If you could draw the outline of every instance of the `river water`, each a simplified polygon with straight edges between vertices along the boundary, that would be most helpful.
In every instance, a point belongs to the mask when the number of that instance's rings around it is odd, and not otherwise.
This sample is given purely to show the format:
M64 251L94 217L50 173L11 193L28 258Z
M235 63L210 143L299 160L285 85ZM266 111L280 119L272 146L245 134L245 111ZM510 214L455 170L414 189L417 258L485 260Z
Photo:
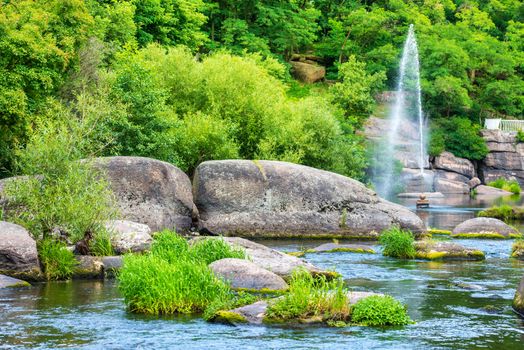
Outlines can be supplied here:
M207 323L198 317L149 317L127 313L115 281L80 281L39 284L25 290L0 290L0 349L15 348L162 349L307 349L524 349L524 321L511 311L511 302L518 282L524 272L524 262L509 259L512 241L478 240L456 240L463 245L481 249L486 252L487 261L445 263L421 261L401 261L384 257L380 254L330 253L306 255L307 260L321 267L335 269L343 275L350 289L388 293L407 304L409 314L417 323L405 327L387 328L348 327L344 328L305 327L231 326ZM476 210L494 203L464 200L460 202L434 203L433 208L419 213L432 227L449 228L460 221L474 216ZM284 251L293 251L318 245L325 241L281 241L264 241L268 245ZM367 243L379 252L381 248L373 243ZM414 206L409 202L403 202L408 206Z

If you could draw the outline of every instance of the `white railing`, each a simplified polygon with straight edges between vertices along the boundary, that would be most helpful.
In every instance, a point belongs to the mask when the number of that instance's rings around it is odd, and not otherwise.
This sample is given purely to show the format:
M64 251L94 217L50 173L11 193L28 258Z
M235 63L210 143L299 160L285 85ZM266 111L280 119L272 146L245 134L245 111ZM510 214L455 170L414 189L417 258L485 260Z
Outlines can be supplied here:
M502 131L516 131L523 130L524 132L524 120L513 120L491 119L486 119L485 122L485 128L488 129L498 129Z

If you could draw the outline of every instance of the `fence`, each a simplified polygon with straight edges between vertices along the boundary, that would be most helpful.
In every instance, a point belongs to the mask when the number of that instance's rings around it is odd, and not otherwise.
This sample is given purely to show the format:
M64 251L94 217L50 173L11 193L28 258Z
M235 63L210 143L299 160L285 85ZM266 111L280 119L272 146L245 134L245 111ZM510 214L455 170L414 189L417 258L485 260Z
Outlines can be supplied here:
M486 119L485 122L485 128L488 129L498 129L502 131L506 131L508 132L513 131L524 130L524 120L512 120L492 119Z

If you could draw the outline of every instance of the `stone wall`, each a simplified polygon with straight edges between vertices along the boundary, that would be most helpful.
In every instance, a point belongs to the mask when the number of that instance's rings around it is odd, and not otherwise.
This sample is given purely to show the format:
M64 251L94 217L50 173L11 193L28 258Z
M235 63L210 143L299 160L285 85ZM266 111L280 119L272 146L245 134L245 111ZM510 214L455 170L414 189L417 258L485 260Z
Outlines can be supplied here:
M503 132L499 130L482 130L481 133L486 142L490 152L483 161L479 164L479 174L484 183L487 183L501 177L508 179L516 179L521 185L524 185L524 143L518 143L516 137L516 132Z

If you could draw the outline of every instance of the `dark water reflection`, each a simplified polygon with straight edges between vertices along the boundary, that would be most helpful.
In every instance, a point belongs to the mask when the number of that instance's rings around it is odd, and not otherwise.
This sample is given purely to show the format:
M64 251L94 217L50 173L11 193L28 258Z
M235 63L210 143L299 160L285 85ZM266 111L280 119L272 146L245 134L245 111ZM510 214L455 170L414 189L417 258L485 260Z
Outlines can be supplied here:
M345 349L524 349L524 321L512 312L510 305L517 283L524 272L524 262L509 259L511 241L479 240L458 240L461 244L486 251L487 260L483 262L467 262L445 263L421 261L398 261L381 255L342 253L310 254L305 258L318 266L337 269L343 275L350 289L389 293L408 305L408 311L416 323L405 327L382 329L360 327L334 328L313 327L307 328L287 328L256 326L234 327L207 323L196 317L150 317L130 314L126 312L115 282L82 281L42 284L22 290L0 290L0 349L23 348L154 349ZM478 201L465 203L441 203L426 211L431 226L451 228L453 223L473 216L476 209L493 204ZM288 252L318 245L323 241L291 241L263 241L269 245ZM380 246L367 242L375 249L380 252Z

